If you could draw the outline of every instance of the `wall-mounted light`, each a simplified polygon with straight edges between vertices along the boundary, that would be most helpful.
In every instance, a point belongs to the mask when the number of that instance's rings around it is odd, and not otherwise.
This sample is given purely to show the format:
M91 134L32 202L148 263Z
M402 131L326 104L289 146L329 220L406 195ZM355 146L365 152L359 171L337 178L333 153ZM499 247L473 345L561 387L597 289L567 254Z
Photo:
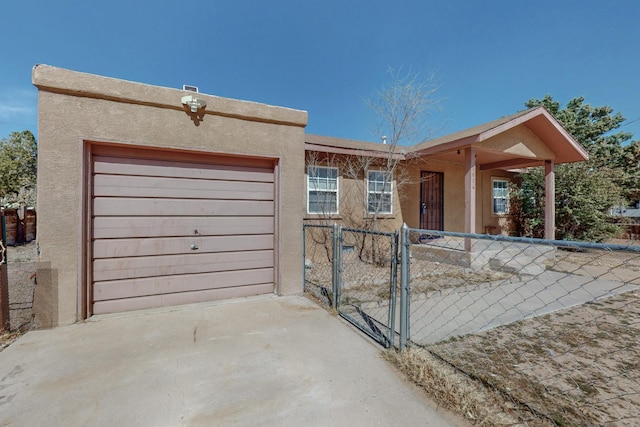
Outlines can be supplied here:
M182 104L188 106L192 113L197 113L199 109L204 109L206 106L206 102L204 99L198 98L192 95L186 95L181 98Z

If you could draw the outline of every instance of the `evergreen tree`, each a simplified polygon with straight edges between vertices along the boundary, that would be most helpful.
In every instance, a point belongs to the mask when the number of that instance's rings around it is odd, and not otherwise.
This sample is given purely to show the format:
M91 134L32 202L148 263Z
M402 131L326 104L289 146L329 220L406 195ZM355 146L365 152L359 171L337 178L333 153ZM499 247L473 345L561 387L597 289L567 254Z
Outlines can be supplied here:
M26 130L21 132L12 132L8 138L4 138L0 140L0 196L5 196L10 194L19 193L21 189L28 189L35 188L37 176L37 143L33 134L30 131Z
M595 107L584 103L584 97L573 98L564 108L548 94L542 99L530 99L525 105L530 108L544 106L588 152L590 157L587 162L558 165L556 169L556 238L595 241L601 241L617 233L618 228L610 216L611 207L625 205L627 197L640 194L638 187L640 148L638 142L631 142L632 134L623 132L614 132L625 119L620 113L614 113L610 106ZM538 167L526 173L520 174L511 194L511 214L516 231L523 235L542 238L544 231L544 173Z

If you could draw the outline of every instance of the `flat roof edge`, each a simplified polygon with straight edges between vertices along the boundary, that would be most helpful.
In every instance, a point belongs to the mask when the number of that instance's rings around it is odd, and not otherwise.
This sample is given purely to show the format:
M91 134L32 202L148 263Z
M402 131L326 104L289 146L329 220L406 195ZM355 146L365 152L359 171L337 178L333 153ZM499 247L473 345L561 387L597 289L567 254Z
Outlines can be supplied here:
M180 98L186 94L194 94L180 89L163 87L69 70L42 64L34 66L32 72L32 83L41 91L134 104L146 105L179 110L184 110ZM206 100L205 114L211 114L253 121L281 124L300 127L305 127L308 122L308 115L306 111L248 101L238 100L200 93L196 97Z

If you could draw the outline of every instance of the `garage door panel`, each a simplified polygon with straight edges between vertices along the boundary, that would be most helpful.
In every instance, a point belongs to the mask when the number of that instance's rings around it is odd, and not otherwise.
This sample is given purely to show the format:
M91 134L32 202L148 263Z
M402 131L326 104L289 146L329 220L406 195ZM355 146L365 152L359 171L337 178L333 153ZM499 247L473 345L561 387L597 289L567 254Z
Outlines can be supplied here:
M259 217L245 217L240 221L233 217L133 217L123 216L121 217L98 217L93 219L93 233L95 239L163 237L168 236L183 236L196 235L200 236L225 235L239 235L270 234L274 233L274 218L269 216ZM127 211L121 213L127 215Z
M274 209L274 203L270 201L205 200L199 200L187 199L183 200L175 199L136 199L95 197L94 202L94 216L114 216L126 214L128 216L178 216L187 214L191 216L263 216L273 215Z
M192 178L218 180L229 180L263 182L274 182L273 170L269 168L243 166L239 165L219 165L156 160L116 158L96 156L94 163L94 174L111 174L137 176L173 177L184 178Z
M133 257L163 254L193 254L193 250L190 248L191 244L197 244L199 253L246 251L265 250L274 249L274 237L271 233L263 235L204 236L196 235L197 236L160 238L95 240L93 246L93 259L124 257Z
M98 301L182 292L185 292L260 284L273 284L273 268L264 269L216 272L200 274L188 274L176 276L168 276L112 281L96 282L94 286L94 300Z
M96 175L94 179L94 196L139 197L210 199L245 200L274 200L273 183L258 182L214 181L194 179L160 178L156 177L140 176Z
M266 251L236 252L185 254L144 257L116 258L99 259L94 262L94 278L96 282L103 281L160 276L214 272L237 270L246 270L273 267L273 250Z
M259 284L239 287L212 289L201 291L175 293L115 300L99 301L95 302L93 310L94 314L102 314L122 311L126 311L146 309L150 307L163 307L202 302L203 301L213 301L267 294L273 292L273 284Z

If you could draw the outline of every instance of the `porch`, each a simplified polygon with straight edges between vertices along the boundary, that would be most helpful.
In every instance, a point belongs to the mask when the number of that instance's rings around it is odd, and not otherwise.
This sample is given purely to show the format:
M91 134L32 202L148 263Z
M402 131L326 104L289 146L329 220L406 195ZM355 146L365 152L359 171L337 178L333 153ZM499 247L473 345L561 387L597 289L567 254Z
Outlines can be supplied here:
M412 238L411 255L418 260L449 264L467 268L474 272L485 270L499 271L512 274L536 276L546 271L546 263L553 260L556 254L556 247L542 244L506 241L489 238L472 239L448 235L424 234Z

